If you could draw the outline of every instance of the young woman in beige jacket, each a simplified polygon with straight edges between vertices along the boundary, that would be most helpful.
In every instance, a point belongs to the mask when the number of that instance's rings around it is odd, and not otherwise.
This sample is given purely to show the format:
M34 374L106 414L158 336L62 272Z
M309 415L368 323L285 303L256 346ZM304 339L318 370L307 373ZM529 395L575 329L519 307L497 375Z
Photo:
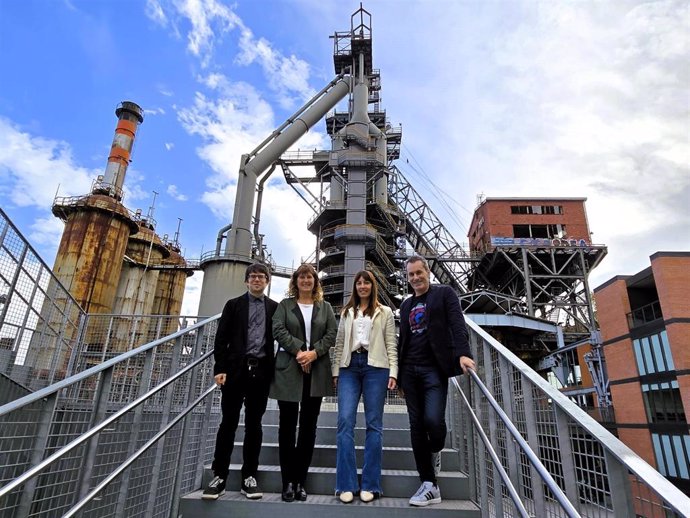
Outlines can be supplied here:
M382 494L381 479L383 410L387 389L395 389L398 367L394 317L390 307L379 304L377 297L377 285L372 273L364 270L355 275L351 297L342 312L334 350L335 361L332 368L333 382L338 389L338 410L336 492L343 503L350 503L358 491L363 502L369 502ZM363 399L366 422L365 448L360 491L357 474L354 438L357 408L360 395Z

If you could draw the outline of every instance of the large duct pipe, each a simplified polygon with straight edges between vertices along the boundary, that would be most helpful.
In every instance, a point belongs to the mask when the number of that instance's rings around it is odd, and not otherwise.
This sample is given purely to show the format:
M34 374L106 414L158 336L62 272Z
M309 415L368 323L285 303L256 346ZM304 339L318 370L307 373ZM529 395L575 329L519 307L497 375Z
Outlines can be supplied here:
M138 126L143 122L143 110L135 103L128 101L122 101L115 112L119 120L116 129L102 182L96 185L94 192L100 193L104 190L118 200L122 200L122 190Z
M291 119L291 124L250 160L246 162L248 155L243 156L238 181L236 198L233 216L233 227L229 233L226 255L249 259L251 255L251 233L250 228L253 209L255 188L258 175L268 168L284 152L302 136L331 109L348 94L351 88L352 80L350 76L344 76L333 85L331 89L312 104L308 102L309 108L305 110L301 108L299 117Z
M272 174L276 168L276 164L274 162L270 169L264 174L262 176L257 185L257 192L256 207L254 219L254 237L259 253L263 260L263 249L261 241L261 237L259 233L261 212L264 184Z
M222 242L225 237L225 233L232 228L232 223L229 223L229 224L225 226L220 229L217 235L215 254L217 256L219 256L221 251L222 246Z

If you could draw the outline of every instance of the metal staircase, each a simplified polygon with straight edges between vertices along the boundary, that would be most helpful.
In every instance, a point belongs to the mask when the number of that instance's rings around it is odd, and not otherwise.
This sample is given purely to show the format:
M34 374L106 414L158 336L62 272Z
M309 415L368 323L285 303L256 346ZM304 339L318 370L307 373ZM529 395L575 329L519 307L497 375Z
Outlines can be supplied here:
M232 458L226 493L218 501L201 501L201 489L184 496L179 509L183 516L225 517L229 516L263 518L278 515L282 516L327 515L334 518L357 516L398 517L415 515L419 510L408 505L408 498L418 489L419 481L409 443L408 419L403 406L390 404L384 416L383 497L368 504L361 503L357 497L351 505L344 505L334 496L335 474L337 412L333 404L325 403L320 416L313 461L306 483L309 496L307 502L283 503L280 498L281 484L278 451L278 410L268 410L264 417L264 441L257 480L265 496L259 501L249 501L239 493L243 430L239 428ZM443 500L442 504L426 510L439 517L470 518L482 516L479 507L469 499L469 481L467 475L459 472L458 452L447 447L442 453L443 471L439 479ZM358 462L361 467L365 431L363 413L359 412L355 433ZM204 486L212 477L209 465L204 471Z
M124 353L0 407L2 466L0 470L0 515L11 517L95 516L133 517L198 516L201 509L205 516L267 516L278 512L283 516L303 515L305 505L319 513L405 516L413 512L406 502L418 484L408 441L407 416L391 405L385 416L384 497L373 504L342 505L333 497L335 410L333 401L325 401L319 427L318 446L307 482L311 496L306 504L279 502L280 480L276 447L277 437L275 412L268 413L258 482L267 493L262 502L249 502L233 490L239 487L240 448L236 449L228 494L213 504L198 499L207 473L219 416L218 390L212 385L212 344L218 315ZM690 516L690 499L469 319L470 341L478 365L477 374L452 383L447 414L450 433L444 454L441 486L444 502L424 512L457 516Z

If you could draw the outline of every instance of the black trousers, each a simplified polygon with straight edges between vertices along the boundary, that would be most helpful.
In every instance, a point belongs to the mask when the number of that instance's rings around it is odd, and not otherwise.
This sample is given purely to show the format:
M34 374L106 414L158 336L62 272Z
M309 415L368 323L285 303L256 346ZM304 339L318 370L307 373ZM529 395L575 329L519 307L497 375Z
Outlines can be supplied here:
M448 380L438 368L431 366L403 364L401 366L401 382L405 395L405 400L408 412L412 447L417 469L421 480L436 483L436 478L431 459L431 452L438 452L443 449L445 443L447 428L445 418L445 411L447 399Z
M313 454L316 437L317 424L322 397L310 397L311 373L303 377L303 392L301 402L278 401L279 411L279 456L283 486L290 482L304 485ZM297 427L299 421L299 434L297 434Z
M259 456L263 438L261 421L266 409L271 377L271 372L265 360L260 365L251 369L243 364L240 376L229 377L221 388L221 403L222 419L217 435L212 470L216 476L227 479L229 466L240 415L243 404L245 409L245 423L243 451L242 479L251 476L256 476L259 462Z

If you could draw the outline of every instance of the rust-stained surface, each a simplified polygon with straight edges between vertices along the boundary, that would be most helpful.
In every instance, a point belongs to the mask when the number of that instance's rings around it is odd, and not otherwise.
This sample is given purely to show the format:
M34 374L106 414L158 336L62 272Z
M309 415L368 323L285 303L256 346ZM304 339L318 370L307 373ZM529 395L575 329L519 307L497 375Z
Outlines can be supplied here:
M58 278L87 313L111 313L114 302L123 259L129 236L136 227L128 212L119 202L107 196L96 194L70 200L64 204L56 203L53 207L53 213L65 221L65 227L55 261L54 272Z
M170 247L170 257L163 260L162 265L168 265L177 266L182 268L160 270L156 290L155 297L152 309L152 314L177 316L180 315L184 293L186 278L192 274L192 271L184 269L186 262L176 249ZM169 334L176 330L177 321L170 321L167 326L165 334Z
M151 315L160 271L151 268L160 264L164 257L168 257L170 253L153 230L142 223L137 233L131 236L128 241L118 285L113 309L113 313L125 315ZM115 329L113 348L119 351L127 350L147 342L148 324L148 319L142 319L133 332L129 329L129 324L123 324Z

